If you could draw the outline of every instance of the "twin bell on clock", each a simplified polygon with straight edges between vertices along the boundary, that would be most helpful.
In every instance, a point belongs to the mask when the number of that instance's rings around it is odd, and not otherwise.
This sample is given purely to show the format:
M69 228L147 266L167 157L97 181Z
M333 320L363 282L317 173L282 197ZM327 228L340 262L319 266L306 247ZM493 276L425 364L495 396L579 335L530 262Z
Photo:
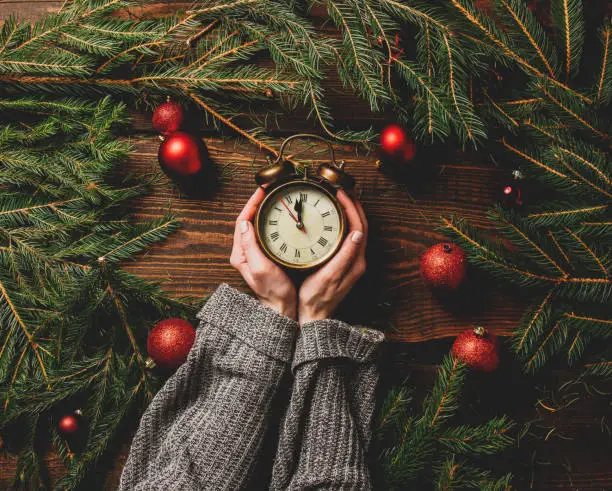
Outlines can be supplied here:
M280 148L278 157L274 163L256 173L255 178L258 185L264 187L266 194L256 213L255 222L255 232L259 245L267 256L279 265L292 270L309 270L320 266L330 259L341 247L346 228L346 220L344 211L336 196L338 189L352 190L355 184L354 179L343 170L344 162L336 163L333 148L329 142L317 135L297 134L286 139ZM305 165L302 174L295 165L284 158L283 154L289 143L299 138L309 138L323 141L329 148L330 162L320 164L313 175Z

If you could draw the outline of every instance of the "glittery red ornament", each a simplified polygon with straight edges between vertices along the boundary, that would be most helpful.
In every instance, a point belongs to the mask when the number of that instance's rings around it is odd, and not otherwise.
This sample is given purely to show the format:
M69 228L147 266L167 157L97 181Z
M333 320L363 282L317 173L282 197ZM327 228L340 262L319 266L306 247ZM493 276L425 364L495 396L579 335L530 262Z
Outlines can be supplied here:
M205 147L201 140L187 133L181 132L175 132L168 136L162 143L159 148L158 159L162 168L170 177L179 179L196 175L202 171L206 160L205 153Z
M484 372L491 372L497 368L499 364L499 347L496 335L481 327L467 330L460 334L455 340L452 347L452 355L469 365L474 370Z
M448 242L437 244L429 248L423 255L420 262L420 273L422 278L428 287L435 289L448 290L455 290L461 285L467 273L467 259L463 250L457 245Z
M181 365L186 359L195 339L196 331L190 323L184 320L176 318L169 318L157 323L148 335L147 344L147 349L150 359L153 363L147 360L148 366L157 365L161 367L174 369Z
M62 416L58 422L57 428L60 433L65 436L73 435L79 431L81 426L81 412L77 410L73 413Z
M184 119L184 115L183 108L178 103L171 101L167 101L156 108L153 114L152 121L155 128L163 135L168 135L181 129Z

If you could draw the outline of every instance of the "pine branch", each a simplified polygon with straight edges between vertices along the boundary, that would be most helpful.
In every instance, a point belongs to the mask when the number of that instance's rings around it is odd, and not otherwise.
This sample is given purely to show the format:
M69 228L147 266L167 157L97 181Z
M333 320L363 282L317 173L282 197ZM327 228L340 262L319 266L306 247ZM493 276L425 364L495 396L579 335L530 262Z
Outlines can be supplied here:
M460 403L459 398L467 373L467 366L448 354L442 362L433 388L424 403L421 414L415 414L409 407L409 388L405 385L389 393L380 411L378 433L380 448L380 460L385 481L385 489L406 489L426 485L434 487L441 482L448 484L452 481L460 489L480 489L493 486L501 480L489 472L472 467L467 460L456 460L460 456L464 458L497 454L502 452L512 445L512 439L508 434L514 424L505 417L491 419L477 426L457 425L453 423L453 416ZM512 477L508 475L501 478L507 484ZM460 467L467 470L459 472ZM453 462L450 467L446 464Z
M600 74L598 79L596 100L601 104L609 104L612 98L612 55L610 52L612 48L612 27L610 24L611 20L608 20L608 23L601 28L600 33L602 45L602 58Z
M560 34L563 41L564 52L566 80L578 71L578 65L581 58L584 39L584 23L582 15L582 4L581 0L551 0L551 9L553 24L556 29Z
M556 78L556 70L551 66L557 62L550 47L546 34L535 17L522 1L516 0L500 0L501 11L505 18L508 18L512 26L516 26L517 30L526 38L528 45L534 49L551 78Z

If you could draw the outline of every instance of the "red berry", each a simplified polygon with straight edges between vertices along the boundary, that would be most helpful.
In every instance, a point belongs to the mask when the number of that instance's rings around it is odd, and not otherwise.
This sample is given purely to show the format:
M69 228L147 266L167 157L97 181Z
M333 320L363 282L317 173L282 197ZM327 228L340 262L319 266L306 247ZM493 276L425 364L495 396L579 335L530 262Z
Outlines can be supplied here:
M484 372L492 372L499 366L499 349L497 336L481 327L467 330L460 334L455 340L452 347L452 352L453 356L467 364L474 370Z
M64 416L59 420L58 424L58 428L59 432L63 435L72 435L79 431L80 427L80 422L77 414L69 414Z
M198 139L188 133L180 132L175 132L170 135L164 140L160 146L158 154L158 159L161 166L171 177L181 177L192 176L198 173L203 169L204 159L204 144Z
M147 349L149 356L155 364L165 368L176 368L182 364L186 359L195 339L196 331L190 323L182 319L174 318L169 318L157 323L148 335L147 344Z
M177 103L172 101L168 101L157 107L153 114L152 121L155 128L163 135L168 135L181 129L184 119L184 113L182 107Z
M468 265L466 255L462 249L454 244L448 242L437 244L429 248L423 255L420 262L420 273L423 280L427 286L434 289L453 290L457 289L465 279Z

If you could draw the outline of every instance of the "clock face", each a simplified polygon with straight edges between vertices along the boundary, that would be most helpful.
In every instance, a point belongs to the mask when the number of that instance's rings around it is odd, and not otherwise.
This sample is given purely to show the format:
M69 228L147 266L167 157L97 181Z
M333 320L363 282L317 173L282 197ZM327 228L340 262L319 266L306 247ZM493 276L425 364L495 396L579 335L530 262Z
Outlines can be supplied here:
M285 184L273 190L264 200L256 218L256 227L263 249L272 259L286 267L298 269L312 268L328 260L338 249L342 241L344 230L344 215L339 205L327 190L315 183L297 181Z

